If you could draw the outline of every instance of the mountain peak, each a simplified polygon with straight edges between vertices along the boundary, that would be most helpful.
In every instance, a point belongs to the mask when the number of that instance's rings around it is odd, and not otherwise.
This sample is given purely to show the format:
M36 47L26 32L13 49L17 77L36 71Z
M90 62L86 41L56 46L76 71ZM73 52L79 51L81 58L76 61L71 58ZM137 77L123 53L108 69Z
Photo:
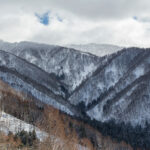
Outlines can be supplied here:
M74 44L68 45L65 47L73 48L81 51L86 52L93 54L97 56L102 56L114 53L124 48L119 46L108 44L102 44L90 43L88 44L80 44L78 45Z

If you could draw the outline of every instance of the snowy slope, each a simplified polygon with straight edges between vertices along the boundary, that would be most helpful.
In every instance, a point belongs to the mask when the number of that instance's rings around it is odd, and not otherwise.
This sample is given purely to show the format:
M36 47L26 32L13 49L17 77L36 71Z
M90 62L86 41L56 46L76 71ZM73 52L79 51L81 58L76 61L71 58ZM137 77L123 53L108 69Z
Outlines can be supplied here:
M101 66L96 71L80 88L80 89L74 92L69 99L70 102L75 105L81 102L82 101L84 101L86 105L87 105L93 101L93 100L97 99L100 95L101 94L108 90L110 87L115 85L123 75L125 73L134 57L141 51L133 51L131 55L130 51L124 51L126 50L119 52L114 54L107 57L107 61Z
M50 75L34 65L29 63L26 61L10 53L2 51L0 51L0 79L7 83L11 86L17 90L26 94L34 97L39 100L43 102L51 105L67 113L72 114L70 110L69 109L73 110L69 103L66 102L63 96L65 94L61 88L62 87L64 87L64 85L58 81L55 77Z
M51 138L51 139L53 142L53 144L56 144L56 148L58 144L58 147L63 147L63 146L65 142L64 140L59 138L60 137L54 137L57 135L49 135L44 131L42 131L38 128L34 126L23 121L16 118L11 115L8 114L4 112L0 112L0 131L5 133L6 134L10 133L8 132L13 132L11 133L15 134L21 131L32 132L34 130L36 133L37 138L42 142L43 141L47 139L45 138ZM90 149L86 147L79 144L76 144L76 146L77 150L88 150ZM73 143L72 143L73 145L75 144Z
M110 63L108 63L100 69L83 84L80 89L73 93L69 99L72 104L76 105L83 101L87 107L86 111L89 116L99 121L107 121L111 119L115 119L116 121L123 122L121 121L133 123L131 124L135 125L139 124L143 124L147 121L150 122L149 110L150 106L150 91L149 93L150 85L150 49L145 50L136 48L129 48L131 49L124 50L116 54L116 57L113 58Z
M11 53L15 53L18 57L13 58L14 56L9 57L1 53L0 60L0 66L5 67L11 70L19 72L20 74L30 78L32 81L36 81L40 86L30 81L30 82L11 72L5 71L1 68L0 71L0 76L2 80L8 83L14 88L31 94L38 99L72 115L76 115L80 116L83 111L91 118L93 118L99 121L106 121L112 119L119 121L129 122L135 125L144 123L147 119L150 123L149 111L150 105L149 107L150 94L149 88L150 55L150 49L130 48L120 50L121 48L109 45L99 45L91 44L87 46L83 46L83 48L91 50L91 46L99 56L110 53L115 52L115 53L107 55L103 57L99 57L88 53L84 53L82 48L82 52L74 49L57 46L40 44L28 42L10 43L0 42L0 48ZM82 111L80 107L81 102L85 103L85 107ZM23 68L21 68L21 64L28 64ZM66 88L63 92L62 87L61 89L62 84ZM19 63L25 59L24 63ZM100 46L101 47L100 54L99 52ZM48 91L44 87L48 88ZM52 93L48 92L52 91Z
M93 43L89 44L86 44L82 45L84 44L77 45L71 44L73 45L68 45L65 47L72 48L85 52L93 54L97 56L102 56L114 53L124 48L115 45L105 44L98 44Z
M4 112L0 112L0 131L2 131L6 133L7 135L9 132L9 131L13 133L14 134L23 130L29 132L33 132L31 131L35 130L37 137L40 141L42 141L48 137L48 134L46 132L42 131L38 128L32 125L28 124L27 123L12 116Z
M81 84L82 81L86 79L86 77L90 75L90 73L94 72L101 62L102 58L100 58L90 54L84 53L68 48L58 46L50 45L39 44L35 43L27 42L14 43L0 42L0 49L3 50L8 51L18 56L39 67L45 71L49 73L52 73L61 78L62 82L63 82L67 85L68 85L69 92L73 91L77 86Z

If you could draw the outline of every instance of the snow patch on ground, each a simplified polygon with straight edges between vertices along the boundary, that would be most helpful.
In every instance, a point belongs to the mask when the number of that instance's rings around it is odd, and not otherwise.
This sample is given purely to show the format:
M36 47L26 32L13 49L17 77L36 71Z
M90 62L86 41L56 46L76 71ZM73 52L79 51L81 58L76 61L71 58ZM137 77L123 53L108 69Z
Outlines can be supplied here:
M4 132L5 134L9 134L7 133L12 132L14 134L23 130L27 132L33 132L31 131L35 130L37 137L41 142L45 140L47 138L52 138L50 139L54 141L52 142L57 145L60 145L64 146L62 145L66 142L61 139L52 135L48 135L46 132L42 131L38 128L21 120L18 119L4 112L0 112L0 131ZM79 144L77 144L76 147L78 150L89 150L88 148L83 146Z
M4 112L0 112L0 131L2 131L6 133L7 135L9 132L9 131L13 133L14 134L23 130L29 132L33 132L31 131L35 130L37 137L40 141L42 141L48 137L48 134L46 132L42 131L38 128L21 120L18 119Z

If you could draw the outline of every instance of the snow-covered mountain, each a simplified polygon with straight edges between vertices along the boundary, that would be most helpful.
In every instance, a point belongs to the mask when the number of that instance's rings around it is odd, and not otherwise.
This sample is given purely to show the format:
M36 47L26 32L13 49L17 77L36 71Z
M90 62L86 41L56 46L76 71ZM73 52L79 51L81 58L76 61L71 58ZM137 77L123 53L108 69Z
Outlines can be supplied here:
M0 75L1 79L9 84L16 89L31 95L38 99L72 115L79 116L84 119L83 114L98 121L106 121L114 119L118 122L132 123L134 125L143 124L147 121L150 122L149 108L150 108L150 67L150 49L128 48L118 51L115 49L115 53L100 57L87 53L82 52L71 48L27 42L15 43L10 43L0 42L0 49L2 49L0 57ZM112 49L108 49L110 52Z
M55 76L48 73L43 70L35 65L32 64L28 62L23 59L12 54L4 51L0 51L0 79L1 79L10 85L17 90L33 97L40 100L41 101L54 106L54 107L59 109L70 114L75 110L72 105L65 100L65 95L67 90L66 85L65 85L60 81Z
M9 43L1 41L0 44L0 50L4 50L14 54L41 68L45 71L51 74L55 74L57 77L61 79L61 81L68 85L68 92L70 92L76 88L76 86L80 85L83 80L93 72L96 70L96 69L100 64L103 59L93 55L85 53L80 52L76 50L58 46L41 44L34 43L28 42L13 43Z
M123 47L115 46L117 45L105 44L99 44L91 43L89 44L83 44L77 45L73 44L69 45L65 45L67 46L65 47L72 48L85 52L93 54L97 56L103 56L114 53L122 49L123 49Z

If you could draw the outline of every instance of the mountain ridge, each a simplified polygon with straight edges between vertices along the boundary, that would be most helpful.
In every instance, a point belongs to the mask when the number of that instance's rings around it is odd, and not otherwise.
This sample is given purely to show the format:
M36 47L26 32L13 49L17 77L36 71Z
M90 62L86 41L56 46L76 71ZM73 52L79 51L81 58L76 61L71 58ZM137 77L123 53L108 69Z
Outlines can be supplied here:
M80 44L78 45L76 44L64 45L69 48L73 48L87 53L93 54L100 57L114 53L118 51L119 51L125 47L123 47L110 44L102 44L90 43L88 44Z
M52 105L55 105L55 101L63 104L62 110L68 109L68 107L72 109L73 107L75 110L75 114L80 111L79 116L82 116L82 112L87 115L91 118L95 117L99 114L100 115L103 111L105 104L111 97L115 97L119 91L125 89L128 84L133 82L138 78L143 75L148 71L150 53L149 49L134 48L125 48L113 54L110 54L103 57L99 57L92 55L88 55L76 50L63 47L55 46L51 46L40 44L24 42L17 44L16 48L13 48L11 53L16 53L17 57L21 58L43 70L47 75L47 80L54 80L58 85L56 83L56 89L59 91L54 90L55 95L59 95L62 96L53 96ZM34 81L36 79L39 84L47 85L47 81L41 80L40 76L36 78L34 77ZM37 96L41 99L48 99L45 97ZM82 101L85 106L80 108ZM37 90L34 95L40 95ZM111 103L108 103L111 105L107 108L114 107ZM43 92L47 89L41 91L46 94L49 91L45 92ZM30 65L26 68L33 68ZM33 87L38 87L34 83ZM112 113L109 118L112 119ZM4 65L8 67L8 63ZM98 116L98 120L102 120ZM130 122L132 123L135 122L131 120ZM39 74L40 70L36 73ZM9 51L7 48L5 51ZM32 95L35 92L31 92ZM114 114L114 119L118 114L115 116ZM63 98L62 103L61 98ZM5 47L3 44L3 48ZM31 82L30 80L27 82ZM42 84L45 82L46 84Z

